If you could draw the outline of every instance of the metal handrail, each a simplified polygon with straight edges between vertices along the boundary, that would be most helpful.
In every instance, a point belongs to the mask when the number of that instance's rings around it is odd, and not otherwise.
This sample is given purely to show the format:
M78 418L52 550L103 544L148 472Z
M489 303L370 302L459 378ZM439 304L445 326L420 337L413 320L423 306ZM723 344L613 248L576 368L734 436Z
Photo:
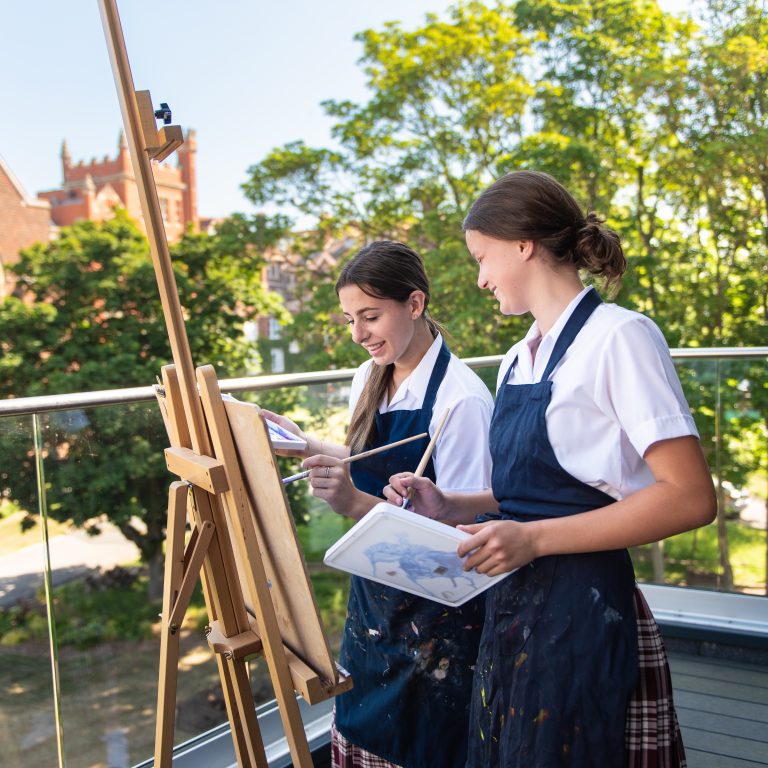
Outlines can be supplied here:
M15 398L0 401L0 416L24 415L81 408L150 401L156 396L152 386ZM223 392L261 391L286 387L311 385L350 380L357 368L345 368L332 370L221 379L219 385ZM725 348L676 348L671 350L673 359L725 359L768 358L768 347L729 347ZM502 355L463 358L466 364L473 368L484 368L498 366L503 359Z

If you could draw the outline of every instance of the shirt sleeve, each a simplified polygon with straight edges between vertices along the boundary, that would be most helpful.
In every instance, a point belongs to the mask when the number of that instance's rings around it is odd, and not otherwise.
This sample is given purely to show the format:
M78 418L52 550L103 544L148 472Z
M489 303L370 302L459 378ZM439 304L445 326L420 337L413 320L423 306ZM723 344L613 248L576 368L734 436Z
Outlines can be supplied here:
M617 422L639 455L643 456L652 444L661 440L684 436L699 436L681 387L667 344L657 326L648 318L636 316L617 327L606 341L596 378L596 401L603 411Z
M469 394L454 402L448 419L435 447L433 455L437 485L444 491L475 491L484 490L490 487L491 473L491 460L488 439L492 409L492 400L476 394Z

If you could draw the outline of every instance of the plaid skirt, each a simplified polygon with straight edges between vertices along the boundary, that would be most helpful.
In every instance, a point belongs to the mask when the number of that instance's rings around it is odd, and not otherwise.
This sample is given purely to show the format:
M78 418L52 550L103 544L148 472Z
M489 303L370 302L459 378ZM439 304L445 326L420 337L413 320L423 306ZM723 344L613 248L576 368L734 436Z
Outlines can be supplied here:
M337 731L334 720L331 727L331 746L332 768L400 768L400 767L353 744Z
M636 586L634 596L637 625L639 675L637 684L627 710L625 733L626 768L686 768L687 764L682 738L674 706L670 671L660 631L651 611L640 590ZM395 765L352 744L340 734L332 723L331 736L332 768L400 768Z
M637 625L639 673L638 681L628 707L625 731L626 768L685 768L687 764L681 734L673 701L671 677L666 654L659 629L651 611L639 588L636 585L634 597Z

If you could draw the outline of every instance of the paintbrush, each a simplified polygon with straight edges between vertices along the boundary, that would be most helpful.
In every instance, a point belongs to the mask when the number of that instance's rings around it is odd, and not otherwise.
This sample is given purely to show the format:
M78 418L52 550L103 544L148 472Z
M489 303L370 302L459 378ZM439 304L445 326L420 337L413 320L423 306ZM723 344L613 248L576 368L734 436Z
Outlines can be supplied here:
M347 457L340 461L344 464L350 463L379 453L396 447L422 438L429 437L428 433L421 433L401 440ZM281 479L284 485L308 477L311 470L304 471Z
M436 442L446 422L450 412L450 408L446 408L425 451L414 474L415 477L421 477L433 452ZM411 499L413 491L413 487L410 487L404 500L402 506L403 509L409 509L411 504Z

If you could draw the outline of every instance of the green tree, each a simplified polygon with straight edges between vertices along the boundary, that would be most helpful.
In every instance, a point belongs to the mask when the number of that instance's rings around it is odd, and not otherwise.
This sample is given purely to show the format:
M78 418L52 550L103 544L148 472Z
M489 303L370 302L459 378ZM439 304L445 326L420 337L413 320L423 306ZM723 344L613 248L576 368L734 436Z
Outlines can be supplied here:
M0 305L0 336L4 341L0 384L3 396L36 395L150 385L171 356L147 241L124 212L118 212L115 218L102 224L83 222L63 229L56 241L27 249L15 267L26 303L12 298ZM166 440L154 405L123 407L103 407L50 415L43 429L49 511L53 517L98 529L97 519L104 515L138 546L143 560L149 564L151 593L156 596L162 580L162 549L167 501L168 474L161 449ZM241 375L259 369L254 346L243 337L243 321L264 314L283 317L280 299L263 291L261 238L270 236L259 221L237 217L222 224L217 235L189 234L173 248L174 268L195 364L213 363L220 376ZM4 455L0 467L20 467L19 474L5 479L10 494L32 514L37 510L34 467L27 436L18 433L0 449Z
M405 239L424 256L434 287L433 305L437 319L443 319L453 338L454 349L462 355L494 352L512 339L519 323L502 320L493 306L474 286L474 269L463 242L460 223L466 209L480 188L499 172L499 164L524 131L523 118L532 87L525 74L525 61L530 49L530 40L515 27L510 13L472 2L451 8L445 21L429 15L423 27L408 32L393 22L380 31L367 30L356 36L364 48L360 61L371 97L365 104L330 100L323 103L327 114L336 120L332 133L338 144L337 149L311 148L299 141L276 149L250 170L244 193L257 205L274 202L315 220L322 235L356 233L359 244L378 238ZM330 323L337 310L334 291L319 290L316 274L299 276L316 288L294 326L298 339L336 366L350 357L338 343L342 330Z
M501 319L493 302L477 291L459 227L471 198L492 178L519 167L549 171L576 192L583 204L598 211L621 234L630 265L617 302L653 316L672 347L763 344L767 306L768 162L766 154L766 11L756 0L708 0L697 5L697 17L664 13L654 0L521 0L507 4L459 3L440 18L431 15L413 32L394 24L358 34L363 50L360 60L370 96L363 104L326 100L325 111L334 119L335 148L309 148L301 142L278 148L251 169L245 192L255 204L272 201L317 219L319 237L355 232L359 244L380 236L406 239L424 255L434 288L433 307L454 334L454 350L463 355L500 352L519 335L526 319ZM766 461L764 447L748 460L743 445L765 445L765 387L749 376L725 380L707 372L684 373L710 464L737 485ZM294 328L314 367L352 364L356 359L334 318L337 307L331 277L308 272L300 278L308 290ZM721 561L728 581L728 555L722 518ZM719 418L716 436L714 401L736 418ZM299 252L311 253L311 237L302 234Z
M689 163L683 176L686 182L681 192L689 212L690 249L707 302L697 299L701 343L715 346L764 345L768 296L768 116L768 12L763 3L708 0L702 14L705 31L692 64L685 107L689 116L679 133L694 162ZM768 387L764 376L755 378L756 368L742 364L739 371L728 371L723 378L731 385L722 389L718 412L719 450L713 458L721 498L718 529L725 586L733 584L728 557L722 486L723 479L742 485L748 473L767 468L766 441L768 434Z

